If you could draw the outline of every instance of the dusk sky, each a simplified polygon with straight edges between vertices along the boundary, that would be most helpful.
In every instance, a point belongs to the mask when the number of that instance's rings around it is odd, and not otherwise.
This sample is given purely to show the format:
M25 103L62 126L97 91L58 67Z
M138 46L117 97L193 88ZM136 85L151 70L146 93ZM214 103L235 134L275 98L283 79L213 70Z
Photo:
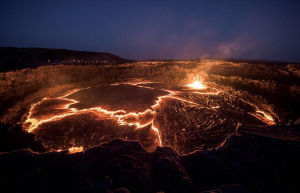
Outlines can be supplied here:
M38 0L0 0L0 46L58 48L89 51L103 51L118 55L125 58L138 59L165 59L169 58L180 59L190 59L204 57L216 57L262 59L290 61L300 62L300 0L269 1L257 0L171 0L153 0L149 1L135 0L112 0L108 1L94 0L71 0L67 1L57 0L46 1Z

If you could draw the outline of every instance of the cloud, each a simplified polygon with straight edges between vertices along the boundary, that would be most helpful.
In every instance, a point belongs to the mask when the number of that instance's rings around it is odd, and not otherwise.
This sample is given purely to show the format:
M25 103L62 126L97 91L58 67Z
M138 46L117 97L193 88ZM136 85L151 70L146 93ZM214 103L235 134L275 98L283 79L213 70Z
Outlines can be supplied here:
M249 50L251 46L249 44L245 43L238 39L231 42L223 42L218 45L216 49L216 56L219 57L223 57L227 58L228 57L237 57L242 55Z

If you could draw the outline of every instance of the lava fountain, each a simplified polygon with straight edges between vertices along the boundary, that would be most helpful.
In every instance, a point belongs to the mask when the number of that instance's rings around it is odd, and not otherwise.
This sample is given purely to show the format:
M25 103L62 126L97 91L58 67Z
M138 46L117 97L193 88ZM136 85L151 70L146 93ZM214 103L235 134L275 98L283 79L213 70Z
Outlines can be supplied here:
M206 87L207 86L203 84L202 77L201 75L197 74L195 78L194 76L194 81L191 83L187 85L189 87L193 89L197 89L200 90L208 88Z

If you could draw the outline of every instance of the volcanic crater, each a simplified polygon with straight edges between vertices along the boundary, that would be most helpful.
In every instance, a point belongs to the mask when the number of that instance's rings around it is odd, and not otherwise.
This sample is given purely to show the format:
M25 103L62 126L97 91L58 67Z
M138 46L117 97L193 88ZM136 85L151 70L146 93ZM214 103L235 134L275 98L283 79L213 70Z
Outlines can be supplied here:
M11 68L10 64L20 60L16 58L5 66L5 71L0 73L1 88L0 109L0 171L0 186L13 192L115 192L122 191L155 193L163 191L167 193L196 192L225 192L231 190L242 192L298 192L299 167L300 139L300 64L275 62L220 59L137 61L127 60L107 54L98 64L87 64L86 58L90 57L91 53L79 52L67 52L60 50L56 63L50 63L42 57L40 65L32 65L35 61L26 61L27 66ZM95 58L100 57L94 52ZM45 50L39 54L49 51Z

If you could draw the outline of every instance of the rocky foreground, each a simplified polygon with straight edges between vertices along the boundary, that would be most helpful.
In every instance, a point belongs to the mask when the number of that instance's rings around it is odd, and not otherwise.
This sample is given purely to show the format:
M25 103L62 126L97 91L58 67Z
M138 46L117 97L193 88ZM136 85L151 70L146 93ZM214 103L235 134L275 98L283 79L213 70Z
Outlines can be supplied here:
M229 137L222 147L212 150L199 151L184 155L179 155L169 147L159 147L152 153L146 152L138 141L129 141L117 140L92 148L80 153L70 154L66 151L46 153L35 153L29 150L22 150L0 154L0 184L1 192L121 192L166 192L223 192L299 192L300 166L300 143L294 140L284 140L253 134L241 131L238 135ZM298 132L299 128L293 129Z

